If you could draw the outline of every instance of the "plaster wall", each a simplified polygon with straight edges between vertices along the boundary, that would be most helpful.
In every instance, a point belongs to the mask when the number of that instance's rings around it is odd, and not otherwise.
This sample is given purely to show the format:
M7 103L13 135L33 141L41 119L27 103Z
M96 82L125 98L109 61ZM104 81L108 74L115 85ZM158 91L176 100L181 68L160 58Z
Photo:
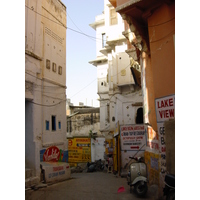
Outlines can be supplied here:
M144 109L143 107L144 113L144 122L147 123L151 124L151 125L156 132L157 128L156 114L155 107L155 91L154 84L155 78L154 80L152 68L153 68L151 61L151 59L147 54L143 52L142 55L142 71L145 73L142 73L142 76L145 76L142 80L143 99L143 101Z
M45 78L49 79L65 86L66 82L66 10L65 6L64 6L56 0L54 0L50 2L46 0L47 1L43 1L42 10L42 15L46 16L41 18L41 22L43 30L43 39L44 57L43 61L44 69L43 73ZM50 60L50 69L48 69L46 65L46 59ZM58 75L58 67L61 66L62 68L62 75ZM56 70L55 73L52 69L52 64L55 63L56 65ZM53 23L49 20L57 21L59 23ZM50 9L51 13L48 13Z
M34 136L33 129L33 122L32 124L33 118L33 114L32 116L33 108L33 104L32 104L29 102L25 102L25 136L25 165L27 168L31 168L36 170L35 161L36 156L35 153L35 145L33 140Z
M118 23L115 25L110 25L110 8L113 8L109 1L107 0L104 1L104 5L105 21L105 25L107 28L108 41L109 40L113 40L111 39L117 38L122 35L122 31L120 33L120 30L125 30L124 29L124 22L120 14L118 12L117 15L117 19Z
M41 13L42 7L42 2L38 0L26 0L24 4L28 7L25 7L25 50L27 50L41 57L42 55L42 51L41 44L42 46L41 35L40 23L41 21L41 15L38 15L36 12L40 13ZM35 12L33 11L37 11ZM31 10L32 9L34 10Z
M170 6L165 4L155 11L152 16L148 18L149 31L151 58L152 70L154 82L155 98L166 96L173 94L175 94L175 46L174 42L175 32L175 3ZM160 24L158 27L154 25Z
M99 95L102 93L108 93L108 84L107 80L108 68L108 64L106 63L102 64L101 64L97 66L97 72L98 84L97 82L98 86L98 91Z
M124 52L119 52L121 53L117 53L116 58L116 62L117 66L114 68L117 68L117 85L123 85L130 84L134 84L134 81L131 73L130 66L130 60L128 54Z
M165 136L166 150L166 167L168 172L172 174L175 174L175 120L164 121L165 132Z
M50 1L46 0L42 1L36 0L26 0L25 3L25 61L25 82L26 86L25 95L26 100L25 107L25 160L26 166L34 169L35 175L39 176L40 172L40 149L47 146L57 144L62 149L67 148L66 143L66 113L65 96L66 68L66 8L60 1L54 0ZM49 127L51 127L51 115L56 115L56 125L57 129L54 133L52 130L46 131L46 120L49 120ZM52 62L50 62L50 69L47 69L46 64L46 59L48 58L57 64L57 72L52 72ZM62 75L58 75L58 65L62 66ZM61 129L58 131L58 121L61 121ZM61 26L49 20L60 22Z
M109 126L109 118L108 113L109 105L107 100L103 100L101 101L100 102L100 131L105 131Z
M105 33L106 35L106 29L104 24L98 24L100 25L96 26L96 38L98 38L98 40L96 42L96 55L97 57L101 56L105 56L99 51L102 49L102 34L103 34ZM105 15L103 14L102 14L103 16Z
M95 162L95 161L100 159L103 160L104 160L105 146L104 147L105 139L106 138L102 138L98 137L98 138L95 139L97 140L91 139L91 162Z
M92 130L93 133L97 133L97 136L101 135L100 134L100 130L99 132L100 126L100 122L99 117L100 119L99 113L88 113L90 112L83 114L77 114L71 117L72 127L72 132L67 134L69 135L67 136L71 136L73 137L78 136L82 136L89 137L89 132Z
M135 106L131 105L134 104L136 102L142 102L143 100L143 96L142 98L141 92L138 92L134 93L127 95L124 96L119 94L116 95L116 104L114 104L114 110L111 114L111 118L113 116L115 116L115 122L119 121L120 126L121 125L130 124L135 124L136 122L137 109L141 107L142 106ZM114 122L112 122L112 127L114 127Z

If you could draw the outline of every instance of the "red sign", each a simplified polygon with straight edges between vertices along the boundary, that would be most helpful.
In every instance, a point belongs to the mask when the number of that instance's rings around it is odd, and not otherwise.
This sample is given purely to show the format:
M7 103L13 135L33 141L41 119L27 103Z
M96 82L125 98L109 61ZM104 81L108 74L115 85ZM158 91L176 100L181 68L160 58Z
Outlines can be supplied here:
M59 149L55 146L53 146L48 148L47 148L43 156L43 160L47 162L50 161L54 162L58 162L58 161L60 157L60 153Z
M68 145L71 146L72 146L72 142L73 144L72 140L68 140Z
M132 146L129 148L134 149L139 149L139 146Z
M157 122L163 122L169 119L174 119L175 117L175 95L171 95L169 96L156 99L155 100L156 110Z

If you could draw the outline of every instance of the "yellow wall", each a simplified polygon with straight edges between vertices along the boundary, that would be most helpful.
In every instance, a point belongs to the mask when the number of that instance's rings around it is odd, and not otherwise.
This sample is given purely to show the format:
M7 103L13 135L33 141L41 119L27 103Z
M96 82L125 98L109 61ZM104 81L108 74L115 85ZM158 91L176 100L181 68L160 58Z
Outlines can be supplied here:
M87 162L91 162L91 142L90 138L74 138L72 139L68 139L68 151L69 155L68 162L71 163L76 163L80 162L82 163Z

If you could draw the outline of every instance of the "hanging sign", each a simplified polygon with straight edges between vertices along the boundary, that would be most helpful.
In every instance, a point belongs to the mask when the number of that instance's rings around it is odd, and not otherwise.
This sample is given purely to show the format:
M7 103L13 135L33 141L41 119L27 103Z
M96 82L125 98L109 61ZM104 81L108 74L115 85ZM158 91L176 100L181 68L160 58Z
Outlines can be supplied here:
M146 140L147 130L147 126L145 125L123 125L120 127L121 141L121 150L140 150L143 145L144 147L143 151L144 150L146 145L147 139Z

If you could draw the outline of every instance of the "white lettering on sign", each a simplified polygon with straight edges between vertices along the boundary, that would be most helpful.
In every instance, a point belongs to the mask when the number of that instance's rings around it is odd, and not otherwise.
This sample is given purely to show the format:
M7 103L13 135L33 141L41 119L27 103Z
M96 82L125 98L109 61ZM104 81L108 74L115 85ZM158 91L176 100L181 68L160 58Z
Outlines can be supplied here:
M161 172L164 173L166 172L166 152L165 137L165 131L164 124L162 121L161 123L157 123L159 138L159 149L161 157Z
M175 117L175 95L171 95L171 96L160 98L155 100L156 108L156 112L157 122L163 122L169 119L174 119Z

